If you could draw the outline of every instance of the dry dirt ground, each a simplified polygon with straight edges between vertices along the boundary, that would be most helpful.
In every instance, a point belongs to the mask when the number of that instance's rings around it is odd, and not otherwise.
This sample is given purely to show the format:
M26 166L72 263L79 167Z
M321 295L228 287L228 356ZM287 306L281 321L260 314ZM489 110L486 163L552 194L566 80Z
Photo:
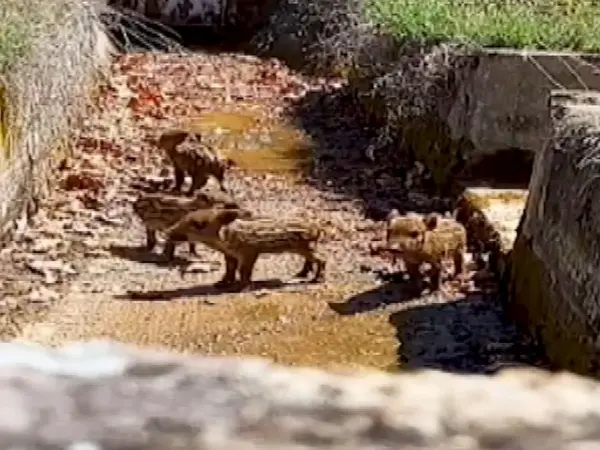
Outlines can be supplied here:
M362 155L372 135L355 124L351 103L342 92L340 81L308 79L291 72L276 61L264 61L240 55L197 54L185 56L139 54L120 57L101 92L98 104L74 136L74 155L60 170L57 187L15 242L0 251L0 281L3 294L1 324L4 339L18 338L51 345L71 340L110 338L146 346L163 346L179 351L215 355L260 355L285 364L316 365L329 368L350 366L397 370L399 365L473 372L493 371L500 363L534 363L536 352L505 318L492 289L459 295L448 285L442 293L414 298L406 295L405 285L381 280L390 263L369 255L368 244L382 236L382 219L391 206L433 211L444 209L445 199L433 198L405 183L407 171L365 162ZM163 127L181 123L208 133L239 164L226 179L229 187L243 205L269 215L314 217L326 225L327 233L322 246L328 260L325 284L298 283L291 279L302 263L296 256L262 256L254 271L255 289L247 293L216 292L209 286L223 274L222 256L200 246L198 257L188 255L186 245L179 248L176 264L163 264L156 249L153 255L137 248L145 242L143 229L130 207L140 190L164 189L171 177L161 154L148 142ZM183 264L187 271L182 278L177 268Z

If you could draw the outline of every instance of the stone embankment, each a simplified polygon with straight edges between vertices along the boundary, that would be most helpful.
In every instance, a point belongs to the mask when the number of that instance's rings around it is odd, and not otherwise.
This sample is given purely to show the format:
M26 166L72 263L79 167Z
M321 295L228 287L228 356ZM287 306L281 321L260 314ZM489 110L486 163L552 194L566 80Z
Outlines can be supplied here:
M600 137L600 93L584 91L554 91L550 99L550 119L552 131L546 144L537 156L529 188L529 198L514 247L510 291L514 315L544 342L548 356L558 366L595 376L600 375L598 343L600 308L599 300L600 284L598 269L600 260L598 192Z

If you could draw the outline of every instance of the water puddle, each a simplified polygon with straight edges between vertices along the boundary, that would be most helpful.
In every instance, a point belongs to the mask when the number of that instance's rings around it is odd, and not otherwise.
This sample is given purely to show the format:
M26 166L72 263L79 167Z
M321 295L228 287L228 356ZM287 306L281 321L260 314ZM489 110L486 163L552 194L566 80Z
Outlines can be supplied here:
M188 125L190 129L201 133L209 139L223 156L231 158L241 169L254 172L296 173L306 171L312 162L313 144L309 136L287 123L277 122L267 119L264 114L249 109L245 111L213 111L204 114L200 117L190 119Z

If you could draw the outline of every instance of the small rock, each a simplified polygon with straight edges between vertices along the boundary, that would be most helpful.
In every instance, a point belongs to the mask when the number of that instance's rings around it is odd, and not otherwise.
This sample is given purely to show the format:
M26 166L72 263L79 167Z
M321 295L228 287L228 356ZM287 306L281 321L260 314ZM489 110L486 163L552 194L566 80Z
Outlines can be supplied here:
M101 245L100 241L98 239L92 238L87 238L82 241L82 244L91 249L100 247Z
M45 253L57 247L61 243L61 239L45 238L39 238L35 240L33 245L30 250L34 253Z
M196 262L198 263L193 263L187 266L181 273L209 273L216 270L215 264L208 262Z
M372 268L369 266L365 264L361 264L360 267L360 272L363 273L368 273L372 272Z
M292 322L288 316L282 316L284 315L280 316L279 316L278 320L283 324L288 324Z
M107 271L107 269L102 267L94 266L90 266L92 267L88 267L87 272L90 274L94 275L98 275L105 274Z
M35 273L46 276L47 272L57 272L68 275L73 275L78 272L69 264L58 260L51 261L33 260L26 263L26 264L29 269Z
M118 226L123 226L125 222L122 217L111 217L107 214L103 214L98 217L99 221L109 225Z
M4 249L0 249L0 260L7 260L11 258L13 251L13 249L9 248L2 248Z
M31 292L28 298L29 301L35 303L44 303L54 301L60 298L57 292L44 287L40 287L40 288L36 290Z
M261 298L266 296L269 294L269 290L267 289L261 289L253 292L253 296L256 298Z
M76 222L75 223L65 224L64 228L69 230L73 232L74 233L85 236L94 236L95 234L93 230L89 227L83 224Z
M58 283L58 277L55 273L51 271L47 271L44 275L44 283L47 285L52 285Z

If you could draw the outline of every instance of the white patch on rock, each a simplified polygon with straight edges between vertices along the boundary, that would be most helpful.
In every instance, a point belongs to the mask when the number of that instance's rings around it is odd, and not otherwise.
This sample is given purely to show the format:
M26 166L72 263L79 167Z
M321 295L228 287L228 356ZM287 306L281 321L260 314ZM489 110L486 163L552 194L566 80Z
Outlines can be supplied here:
M121 346L105 341L87 341L89 342L70 344L58 349L50 349L34 343L14 342L0 343L0 367L9 368L28 368L52 374L94 378L105 376L113 376L122 374L129 366L130 358Z
M80 442L76 442L71 444L67 449L68 450L102 450L102 447L94 443L86 441L82 441Z

